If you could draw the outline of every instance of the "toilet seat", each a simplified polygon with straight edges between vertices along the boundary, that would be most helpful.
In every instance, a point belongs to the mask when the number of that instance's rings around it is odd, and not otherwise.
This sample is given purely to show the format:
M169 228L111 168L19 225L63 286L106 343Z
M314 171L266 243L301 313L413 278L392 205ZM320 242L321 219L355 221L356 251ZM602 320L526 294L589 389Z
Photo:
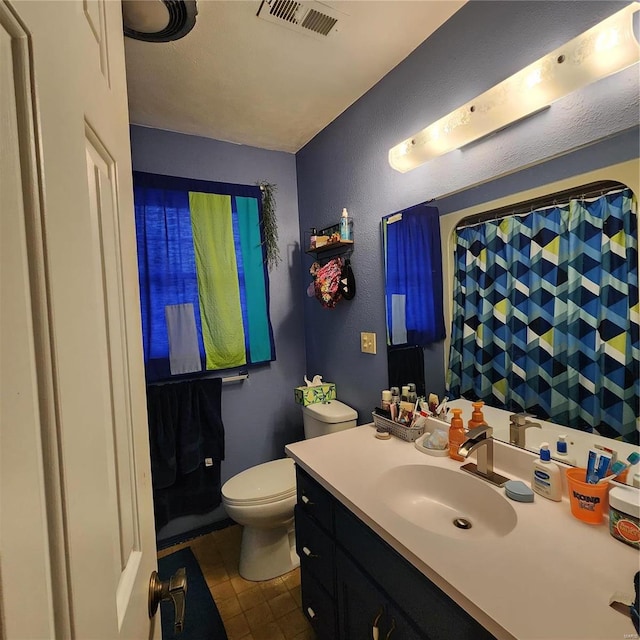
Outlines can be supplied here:
M229 479L222 487L222 495L228 505L246 506L266 504L290 498L296 494L296 483L294 461L288 458L267 462L248 469Z

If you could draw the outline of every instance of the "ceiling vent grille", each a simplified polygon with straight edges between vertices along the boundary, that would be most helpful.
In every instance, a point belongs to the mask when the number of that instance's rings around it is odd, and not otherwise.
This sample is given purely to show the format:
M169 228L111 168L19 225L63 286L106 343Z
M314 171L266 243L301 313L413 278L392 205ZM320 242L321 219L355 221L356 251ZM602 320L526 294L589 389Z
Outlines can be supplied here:
M337 19L312 9L310 9L303 18L302 27L309 29L326 37L331 31L337 22Z
M328 6L316 1L276 0L263 0L257 14L258 17L316 38L322 39L338 31L337 22L342 22L346 15Z

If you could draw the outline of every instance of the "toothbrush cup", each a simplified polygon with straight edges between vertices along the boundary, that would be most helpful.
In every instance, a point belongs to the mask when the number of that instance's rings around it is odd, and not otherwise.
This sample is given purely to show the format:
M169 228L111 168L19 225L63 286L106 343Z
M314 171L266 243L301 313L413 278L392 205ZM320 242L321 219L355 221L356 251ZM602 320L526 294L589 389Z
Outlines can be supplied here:
M568 489L571 511L572 515L585 523L597 525L602 523L605 515L608 511L608 494L610 487L610 483L591 484L584 481L586 474L586 468L572 468L566 470Z

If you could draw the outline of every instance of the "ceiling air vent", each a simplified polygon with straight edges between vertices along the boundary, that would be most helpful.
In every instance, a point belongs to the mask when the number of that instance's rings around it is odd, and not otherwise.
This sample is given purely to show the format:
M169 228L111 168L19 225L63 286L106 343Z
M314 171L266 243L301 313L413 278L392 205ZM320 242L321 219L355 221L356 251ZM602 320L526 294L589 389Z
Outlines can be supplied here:
M330 7L319 2L311 1L281 0L263 0L257 14L261 18L307 35L322 39L338 31L337 23L343 21L346 15Z

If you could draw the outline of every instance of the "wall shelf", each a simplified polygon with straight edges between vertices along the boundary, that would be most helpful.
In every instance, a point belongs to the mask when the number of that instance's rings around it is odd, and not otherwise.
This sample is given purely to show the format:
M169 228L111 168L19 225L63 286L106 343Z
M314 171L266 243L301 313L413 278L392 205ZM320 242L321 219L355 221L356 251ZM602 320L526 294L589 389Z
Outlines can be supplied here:
M340 240L342 241L329 243L316 248L310 248L305 251L305 253L318 257L321 253L323 257L330 253L332 255L350 251L353 247L354 241L350 240Z

